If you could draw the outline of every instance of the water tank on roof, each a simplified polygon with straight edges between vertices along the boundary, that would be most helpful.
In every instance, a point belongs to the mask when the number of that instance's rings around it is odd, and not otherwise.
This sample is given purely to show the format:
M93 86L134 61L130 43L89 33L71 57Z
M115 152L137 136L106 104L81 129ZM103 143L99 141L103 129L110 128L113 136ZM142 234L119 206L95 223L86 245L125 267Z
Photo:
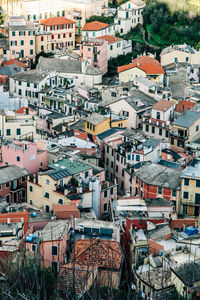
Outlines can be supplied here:
M184 232L189 236L196 234L199 232L199 229L192 226L185 228Z

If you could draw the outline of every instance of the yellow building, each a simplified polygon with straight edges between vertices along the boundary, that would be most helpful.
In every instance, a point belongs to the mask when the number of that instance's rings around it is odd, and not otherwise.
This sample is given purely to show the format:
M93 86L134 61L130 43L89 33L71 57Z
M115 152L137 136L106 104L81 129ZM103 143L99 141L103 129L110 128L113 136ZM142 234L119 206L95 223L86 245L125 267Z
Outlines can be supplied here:
M40 25L39 26L38 31L36 34L36 53L40 53L42 51L46 52L50 52L56 50L64 50L68 49L70 50L74 49L75 45L75 22L71 20L64 17L53 17L51 18L45 19L40 21Z
M75 161L71 158L61 158L61 159L48 165L49 170L45 172L39 173L35 178L31 178L27 183L27 202L39 208L42 208L49 212L54 204L70 204L73 202L77 202L83 206L91 207L92 203L92 191L90 187L86 186L82 187L79 181L79 177L86 179L92 176L92 167L86 164L84 164L78 161ZM73 195L77 196L72 198L77 200L70 200Z
M5 14L9 16L25 16L27 20L39 20L54 17L65 17L72 20L76 22L76 41L79 42L81 41L82 27L86 24L86 20L94 15L102 16L101 15L108 16L108 0L85 0L83 1L79 0L75 1L71 0L65 0L67 1L59 0L56 1L52 0L21 0L13 1L1 0L1 7Z
M85 119L84 126L84 130L91 134L96 135L100 134L112 128L126 128L126 124L127 120L123 117L120 116L114 117L111 115L101 115L95 112L93 112L90 116Z
M200 196L200 161L198 160L193 160L187 168L182 171L181 178L181 213L192 216L199 216Z
M164 71L162 67L159 62L155 59L148 56L142 56L133 60L130 64L118 67L119 79L120 82L126 82L133 81L135 78L140 77L144 77L152 80L158 83L159 83L163 84L164 76Z

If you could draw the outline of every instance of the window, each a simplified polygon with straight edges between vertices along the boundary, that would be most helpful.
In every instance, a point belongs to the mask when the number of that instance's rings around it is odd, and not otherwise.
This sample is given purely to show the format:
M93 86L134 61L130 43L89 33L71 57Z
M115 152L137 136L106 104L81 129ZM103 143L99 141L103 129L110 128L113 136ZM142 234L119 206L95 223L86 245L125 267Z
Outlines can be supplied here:
M30 50L30 55L33 55L33 49Z
M174 139L175 138L171 137L171 144L174 145Z
M46 206L46 212L48 213L50 210L50 208L47 204Z
M30 201L30 205L33 205L33 201L31 199Z
M200 204L200 194L199 193L195 193L195 204Z
M113 50L113 45L110 45L110 50Z
M149 130L149 125L146 125L146 132L150 131Z
M49 199L49 193L47 192L46 191L44 197Z
M162 195L162 187L158 187L158 194Z
M111 92L111 97L116 97L117 95L117 93L115 92Z
M6 135L9 136L11 135L11 129L7 129L6 131Z
M16 135L21 135L21 130L22 129L18 128L16 130Z
M119 154L117 154L117 161L119 161Z
M143 188L143 181L141 181L141 188Z
M136 184L138 184L138 177L136 177Z
M20 157L18 156L17 155L16 159L19 163L20 161Z
M51 246L51 254L57 256L58 254L58 247L56 246Z
M111 168L113 168L113 161L111 161Z
M116 172L118 172L118 166L116 166Z
M0 189L1 191L2 187L0 184Z
M108 207L107 203L104 203L104 212L107 211L107 205Z
M113 195L113 188L110 189L110 194Z
M200 187L200 180L196 180L196 187Z
M162 130L163 129L159 128L159 135L162 136Z
M156 127L152 126L152 131L153 135L155 132L155 128Z
M6 202L9 203L10 199L10 195L8 195L10 194L6 195Z
M60 15L60 12L58 10L57 12L57 17L61 16Z
M22 95L22 90L20 88L18 91L18 95Z
M184 199L188 199L189 197L189 193L184 191L183 193L183 197Z
M188 206L187 205L183 205L183 214L187 214L187 208Z
M33 186L29 186L29 191L32 192L33 192Z
M199 131L199 126L197 124L196 128L196 132Z
M58 34L58 39L60 39L60 34Z
M184 184L185 186L189 186L189 179L187 178L184 179Z
M37 248L37 245L33 244L32 245L32 252L36 252Z
M10 187L10 183L8 182L5 184L6 188L9 188Z
M25 45L24 44L24 40L21 40L21 46Z
M93 32L93 36L95 37L95 32Z
M140 155L136 155L136 161L138 161L139 163L140 159Z
M156 115L156 117L159 121L160 119L160 112L157 112Z
M169 131L166 131L165 136L166 137L168 138L169 136Z
M86 179L89 175L89 172L87 170L85 173L85 177Z
M41 37L41 41L44 41L44 37L42 35Z
M53 272L56 273L58 272L58 262L56 262L52 261L51 264Z
M33 40L30 40L30 45L33 45Z
M63 205L63 199L59 199L58 203L62 205Z
M176 197L176 190L173 189L172 192L172 196L175 197Z
M15 32L12 32L12 36L15 36Z
M108 190L104 191L104 198L107 198L107 193L108 195L107 191Z
M49 179L45 179L47 180L45 181L47 185L50 185L50 180Z
M62 16L65 17L65 11L62 11Z
M20 81L18 81L18 85L20 85L21 87L22 83L21 81Z

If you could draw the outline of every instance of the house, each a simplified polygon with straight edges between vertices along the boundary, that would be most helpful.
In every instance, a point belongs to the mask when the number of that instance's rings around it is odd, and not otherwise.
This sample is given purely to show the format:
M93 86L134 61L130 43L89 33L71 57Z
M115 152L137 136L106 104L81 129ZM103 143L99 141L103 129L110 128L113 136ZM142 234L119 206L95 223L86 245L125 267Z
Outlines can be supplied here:
M154 198L161 197L173 202L173 204L177 212L181 211L180 210L180 204L179 202L180 196L181 178L180 180L181 172L178 170L174 169L154 163L148 163L143 166L137 171L133 175L133 190L135 195L139 195L145 199L150 198L148 199Z
M142 128L142 118L144 114L150 110L152 106L156 101L152 98L140 91L135 89L129 92L129 96L124 95L123 97L117 97L117 93L113 91L113 98L117 100L113 100L109 98L104 101L99 105L107 108L114 113L122 116L127 118L127 128L132 129Z
M26 183L27 177L30 173L28 171L16 165L9 165L11 166L6 166L0 167L0 184L1 188L0 192L0 196L6 200L9 204L14 203L18 203L25 202L26 200Z
M0 53L1 57L0 62L1 63L7 59L8 60L10 56L10 47L9 38L7 37L5 38L1 38L0 41Z
M96 84L100 84L102 81L102 75L101 71L94 67L90 66L89 66L87 61L83 61L70 59L66 59L50 58L40 57L38 62L37 69L42 70L44 70L50 72L55 72L61 76L62 76L73 79L75 84L76 85L80 85L84 83L85 84L92 87Z
M61 266L64 262L68 241L69 221L63 220L56 220L52 221L49 221L45 227L43 223L43 228L41 228L42 224L37 230L37 223L35 227L31 227L25 238L25 247L27 255L31 255L40 259L40 263L41 267L51 267L55 272L59 271Z
M112 58L114 58L120 55L124 55L131 52L132 50L132 46L131 41L127 40L124 40L118 37L117 37L110 35L105 35L100 37L97 39L102 39L107 41L108 42L107 49L108 60Z
M40 92L44 87L49 86L54 87L52 86L57 85L57 77L54 72L53 74L47 71L37 70L32 70L15 74L10 77L10 94L16 96L17 96L28 99L29 103L40 106L42 102L42 97Z
M92 112L92 114L84 119L84 130L89 133L94 135L98 135L103 132L111 128L117 127L121 128L125 128L126 126L126 118L122 116L108 115L101 115L95 112Z
M40 23L38 27L38 31L36 33L36 53L39 53L43 51L46 52L56 51L57 54L60 51L73 50L75 46L75 22L69 19L59 16L61 17L53 17L46 19L40 20Z
M194 158L182 172L181 175L181 213L185 215L198 216L199 216L200 195L200 178L199 174L200 166L200 161Z
M17 114L12 111L0 110L0 135L2 140L11 140L16 139L18 140L23 138L24 139L30 139L37 138L39 137L36 132L36 126L37 120L33 120L31 115L23 115Z
M73 216L75 218L80 218L80 212L76 205L72 204L68 204L70 205L53 205L52 208L53 212L57 219L69 219Z
M31 173L35 173L39 171L39 169L43 169L45 170L47 166L47 156L46 143L44 142L38 142L34 143L26 141L10 141L2 145L1 152L1 161L0 165L2 166L15 164L16 165L20 167L25 169Z
M172 45L162 50L160 56L161 64L162 66L169 65L173 63L184 63L192 65L193 64L200 64L200 52L189 45L185 44L181 45Z
M175 286L177 290L180 295L185 297L185 296L189 299L191 299L193 293L198 299L199 295L200 274L200 264L199 260L195 260L197 261L190 261L181 263L177 265L171 267L171 275L173 283Z
M182 100L178 103L177 104L174 111L175 116L177 117L182 116L180 115L184 113L188 110L192 109L195 105L197 103L190 101L186 100Z
M179 118L175 120L171 126L170 135L170 142L171 146L176 148L182 150L184 149L186 144L190 141L197 135L199 134L200 122L200 112L187 110L184 114L182 114Z
M144 1L140 0L131 0L120 5L117 10L117 14L114 20L114 22L116 29L121 35L126 34L133 28L137 26L139 24L143 24L143 19L142 15L143 9L146 5Z
M52 17L65 17L72 20L76 22L75 27L76 25L76 42L80 44L82 32L82 28L85 24L87 19L94 15L99 15L99 16L103 15L108 16L108 0L97 0L93 1L89 0L85 1L75 1L77 2L71 1L64 2L61 0L56 1L52 0L49 0L49 5L47 6L45 0L42 0L35 2L35 0L24 1L20 0L19 2L12 4L8 3L8 6L3 0L2 7L3 11L9 16L13 16L14 14L19 15L24 15L26 19L33 22Z
M152 109L150 115L147 115L143 117L143 132L148 136L161 139L169 140L169 136L170 126L171 120L173 120L175 104L173 101L161 100L160 100L152 106Z
M93 275L97 282L99 286L108 286L112 285L112 287L117 288L119 287L121 278L123 255L118 242L111 240L97 239L81 239L77 240L74 250L70 259L69 264L63 266L62 268L60 281L65 283L65 290L67 289L67 285L68 281L71 281L69 269L73 271L74 265L76 269L84 269L84 267L91 268ZM87 284L87 280L83 285L83 286ZM75 285L79 283L76 281Z
M105 40L101 40L97 38L89 38L91 39L84 40L81 42L80 47L80 55L81 59L90 61L89 62L90 66L96 67L101 71L103 75L106 73L107 73L108 63L108 53L107 55L108 42Z
M16 114L27 115L35 116L37 115L37 111L32 109L33 108L28 107L24 107L24 106L15 111Z
M92 38L98 38L107 35L115 35L115 26L110 24L105 23L97 21L93 21L85 24L82 30L82 40L86 40Z
M84 181L88 180L93 174L92 170L93 170L92 166L83 163L69 158L63 158L49 165L48 164L49 170L44 172L39 173L37 178L30 179L27 185L27 202L39 208L43 207L48 212L52 209L53 204L71 204L70 195L74 203L78 202L80 206L80 204L84 207L92 207L92 188L89 184L89 182L80 184L80 188L78 183L79 177L84 178Z
M73 132L69 134L69 137L64 139L60 139L58 142L59 145L75 148L82 149L90 149L92 148L97 149L97 144L96 137L94 136L92 136L85 132L78 130L74 130Z
M163 83L164 77L164 71L162 67L159 62L155 59L147 56L142 56L133 60L130 64L118 67L119 79L120 82L126 82L133 81L135 78L140 77L146 77L158 83Z
M35 25L31 22L27 22L24 17L10 17L8 21L8 25L6 29L6 31L8 31L9 44L10 46L9 53L4 54L5 58L6 59L27 58L33 60L35 60L35 29L36 31Z

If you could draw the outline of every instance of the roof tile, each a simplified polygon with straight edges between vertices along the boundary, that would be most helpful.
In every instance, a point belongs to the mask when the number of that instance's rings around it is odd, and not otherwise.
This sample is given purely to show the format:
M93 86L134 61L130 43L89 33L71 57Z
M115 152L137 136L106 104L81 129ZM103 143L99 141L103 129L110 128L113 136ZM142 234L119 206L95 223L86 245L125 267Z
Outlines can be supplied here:
M75 24L75 22L71 20L64 17L51 17L53 18L44 19L39 22L43 25L50 26L60 25L71 24Z
M97 21L93 21L93 22L88 23L87 22L83 28L83 31L96 31L101 30L110 26L109 24Z
M130 64L118 67L118 73L125 71L132 68L136 67L142 70L147 74L164 74L164 71L162 67L158 61L157 60L147 56L142 56L133 60Z

